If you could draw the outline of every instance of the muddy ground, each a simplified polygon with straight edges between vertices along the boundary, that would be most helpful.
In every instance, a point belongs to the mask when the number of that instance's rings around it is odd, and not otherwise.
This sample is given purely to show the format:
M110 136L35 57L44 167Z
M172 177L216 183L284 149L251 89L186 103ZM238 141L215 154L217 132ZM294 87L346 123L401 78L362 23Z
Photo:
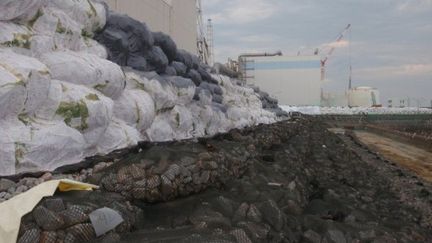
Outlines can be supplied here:
M313 118L305 118L233 131L213 138L163 144L148 144L123 158L113 166L92 175L88 181L101 185L101 191L59 194L52 198L45 199L34 212L23 219L20 235L21 242L86 242L238 242L242 243L259 242L432 242L432 185L411 172L380 156L349 136L330 132L327 126ZM117 209L126 221L109 233L97 238L89 223L88 212L104 206Z
M419 176L427 181L432 182L432 152L422 148L400 141L393 139L374 133L367 131L355 131L355 135L361 142L365 144L373 150L381 154L385 158L387 158L392 161L403 167L413 171Z

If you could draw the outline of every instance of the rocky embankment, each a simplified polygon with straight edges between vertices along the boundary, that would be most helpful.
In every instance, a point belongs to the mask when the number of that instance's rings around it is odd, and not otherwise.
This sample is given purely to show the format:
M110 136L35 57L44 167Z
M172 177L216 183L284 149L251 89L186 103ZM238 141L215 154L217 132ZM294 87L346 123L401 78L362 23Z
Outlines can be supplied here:
M376 155L346 137L342 138L330 133L322 123L308 118L232 131L212 138L177 142L153 144L141 144L139 148L111 166L97 170L85 180L101 185L100 191L60 194L43 200L37 208L23 219L20 234L20 242L120 242L326 242L430 242L432 238L431 230L432 186ZM103 207L114 209L122 215L124 222L107 234L97 237L89 219L89 213Z

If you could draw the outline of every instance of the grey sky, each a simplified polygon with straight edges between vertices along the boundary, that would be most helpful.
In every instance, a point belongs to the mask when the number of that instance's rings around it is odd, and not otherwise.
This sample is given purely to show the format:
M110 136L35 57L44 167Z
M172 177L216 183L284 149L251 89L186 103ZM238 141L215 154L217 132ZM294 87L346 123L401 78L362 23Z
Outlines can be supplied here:
M410 96L432 99L432 0L229 0L202 0L205 18L213 18L216 60L225 63L228 57L237 58L238 54L244 52L282 50L285 55L295 55L299 51L305 54L312 54L314 48L329 45L348 23L352 23L351 52L353 67L353 85L377 87L381 93L381 100L385 105L388 98ZM326 91L342 91L347 87L348 73L348 46L346 41L341 43L329 60L327 68L327 80L324 86Z

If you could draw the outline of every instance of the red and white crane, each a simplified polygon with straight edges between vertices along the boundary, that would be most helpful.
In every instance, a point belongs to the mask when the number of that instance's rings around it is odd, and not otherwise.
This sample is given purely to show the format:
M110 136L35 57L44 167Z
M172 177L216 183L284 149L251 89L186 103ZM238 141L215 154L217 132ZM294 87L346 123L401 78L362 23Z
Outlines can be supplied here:
M344 29L338 36L335 41L333 45L330 45L331 47L329 51L327 53L321 60L321 80L324 80L325 78L325 70L327 62L330 56L332 55L336 48L338 43L340 43L343 39L348 31L350 31L351 25L352 24L348 24ZM349 88L351 88L351 62L350 65L350 81ZM349 43L348 43L349 45L351 44Z

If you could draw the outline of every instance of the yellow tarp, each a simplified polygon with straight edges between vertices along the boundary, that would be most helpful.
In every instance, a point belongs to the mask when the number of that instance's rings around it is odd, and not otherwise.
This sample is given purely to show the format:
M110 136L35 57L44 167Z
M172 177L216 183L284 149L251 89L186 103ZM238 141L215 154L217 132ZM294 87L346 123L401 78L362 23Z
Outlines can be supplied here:
M56 192L57 188L61 191L91 190L99 188L97 186L93 185L70 180L54 180L45 182L35 187L0 204L0 243L7 243L16 242L17 240L19 230L22 216L23 216L32 211L42 198L53 195Z

